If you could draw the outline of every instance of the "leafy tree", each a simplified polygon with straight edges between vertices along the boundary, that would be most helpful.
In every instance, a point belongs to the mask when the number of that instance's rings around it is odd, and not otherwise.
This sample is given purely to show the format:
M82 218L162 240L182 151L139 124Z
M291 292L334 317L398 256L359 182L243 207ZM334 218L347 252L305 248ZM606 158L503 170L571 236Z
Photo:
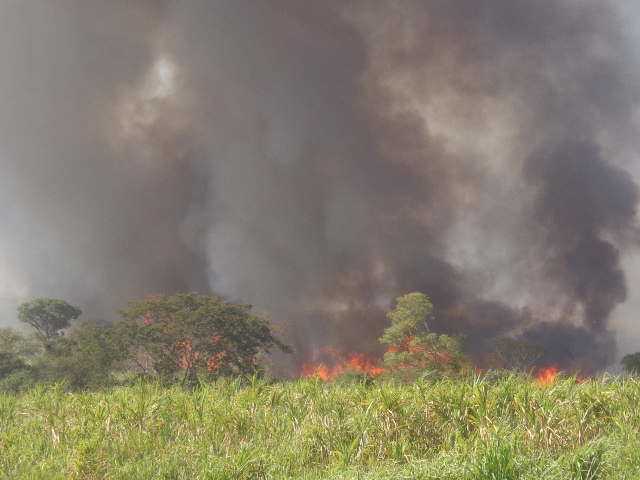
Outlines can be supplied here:
M62 330L68 328L71 320L77 319L82 312L78 307L70 304L65 301L51 298L41 298L21 304L18 308L18 319L34 327L39 333L42 339L49 342L63 335Z
M621 365L622 363L623 368L628 374L633 375L640 375L640 352L637 353L625 355L621 360Z
M513 338L500 337L488 340L487 342L494 351L489 359L490 363L495 364L510 370L515 370L525 372L529 370L533 365L547 350L542 346L521 341Z
M392 325L384 331L384 335L380 338L380 342L391 345L399 345L404 343L408 338L412 338L416 334L429 332L427 320L432 320L433 307L427 296L421 293L410 293L396 299L396 308L388 311L387 317L392 320Z
M156 295L141 301L129 302L129 310L120 313L124 320L118 324L121 339L129 348L141 368L148 371L148 365L161 376L171 378L181 373L183 384L198 384L202 378L214 379L221 376L250 375L261 372L263 367L259 357L274 348L284 352L292 352L291 348L280 341L268 320L249 313L251 306L244 304L235 305L221 300L214 296L192 294Z
M35 358L41 351L42 347L37 340L32 337L23 334L11 328L5 327L0 328L0 391L9 391L14 392L19 391L32 385L36 379L36 371L32 364Z
M412 380L430 371L455 373L459 372L469 364L467 356L463 352L465 337L461 335L452 336L435 334L429 331L427 320L432 319L433 307L427 296L421 293L411 293L398 298L396 308L389 311L387 316L393 324L386 329L379 341L390 346L383 359L382 366L390 371L392 375L396 374L407 380Z
M113 373L124 369L124 360L128 352L125 345L121 344L114 328L109 325L95 325L85 323L71 330L69 334L53 342L37 364L41 378L46 381L53 382L64 380L73 388L99 387L109 385L113 380Z
M0 327L0 353L19 359L24 362L27 363L38 354L41 352L42 347L37 340L30 336L8 327Z
M12 373L17 370L23 369L27 367L25 363L18 358L14 357L3 352L0 352L0 379L1 379Z

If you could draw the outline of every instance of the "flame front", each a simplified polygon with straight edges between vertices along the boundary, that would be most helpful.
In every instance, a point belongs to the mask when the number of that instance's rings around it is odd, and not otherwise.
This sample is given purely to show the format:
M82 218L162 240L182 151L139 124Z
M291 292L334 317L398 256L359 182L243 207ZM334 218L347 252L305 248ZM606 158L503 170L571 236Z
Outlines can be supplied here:
M539 367L537 371L537 376L536 374L537 379L542 385L546 385L550 384L554 382L558 374L558 368L555 366L551 366L549 367Z
M338 349L329 346L315 352L313 361L303 363L301 368L302 376L308 378L316 376L323 380L329 380L349 371L367 373L372 377L384 371L376 362L368 358L364 353L358 352L353 352L346 354ZM324 361L316 361L319 356L325 357Z

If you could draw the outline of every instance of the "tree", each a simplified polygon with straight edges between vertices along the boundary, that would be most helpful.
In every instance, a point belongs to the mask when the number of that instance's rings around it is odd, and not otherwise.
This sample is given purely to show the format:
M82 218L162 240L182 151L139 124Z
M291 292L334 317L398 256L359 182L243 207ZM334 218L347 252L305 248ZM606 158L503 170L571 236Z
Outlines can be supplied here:
M626 355L620 360L624 370L630 375L640 375L640 352L635 353Z
M512 338L499 337L488 340L487 342L494 351L493 355L489 359L491 363L498 363L510 370L517 370L523 372L528 371L533 365L547 350L543 347L539 345L529 343Z
M51 298L41 298L21 304L18 308L18 319L30 325L36 329L44 341L49 342L63 335L62 330L70 327L70 321L78 318L82 312L78 306L71 305L65 301Z
M123 369L127 351L126 346L121 343L113 326L103 324L99 325L86 323L72 329L69 334L53 342L37 364L42 379L47 381L54 382L65 380L71 388L102 387L108 385L112 382L114 373Z
M191 294L157 295L149 297L143 301L129 302L129 309L120 313L124 320L118 324L121 338L138 359L141 352L154 371L167 378L182 374L182 384L198 384L202 378L214 379L221 376L249 375L261 372L262 366L259 357L275 349L285 352L292 352L291 348L280 341L268 320L249 313L251 305L227 303L214 296ZM138 362L143 370L147 370L144 360Z
M32 385L36 380L36 371L32 364L37 355L41 353L42 345L34 338L23 334L9 327L2 327L0 330L0 391L9 391L14 392L19 391Z
M27 363L41 351L42 347L37 340L33 338L9 327L0 327L0 353L16 358L23 362Z
M461 371L469 362L463 351L465 340L463 335L450 336L430 333L427 320L432 319L433 307L427 296L421 293L411 293L398 298L396 308L389 311L387 315L393 324L386 329L379 341L390 346L383 359L382 366L387 369L393 374L397 372L403 379L412 380L429 371L434 371L455 373Z

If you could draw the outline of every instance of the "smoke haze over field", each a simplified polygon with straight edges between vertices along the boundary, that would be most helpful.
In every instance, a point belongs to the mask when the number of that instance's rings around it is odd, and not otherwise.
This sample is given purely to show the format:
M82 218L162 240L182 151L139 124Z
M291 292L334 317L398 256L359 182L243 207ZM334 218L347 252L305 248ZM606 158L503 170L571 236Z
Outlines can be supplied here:
M548 359L565 368L595 371L617 360L616 339L640 339L640 331L629 310L618 309L638 286L627 282L639 278L637 212L638 138L640 7L621 11L616 1L378 0L321 1L161 0L96 2L7 0L0 21L0 305L6 324L13 323L17 304L43 295L79 303L87 317L117 318L116 310L149 294L198 291L270 311L297 349L296 364L324 345L379 353L378 338L387 324L385 313L397 296L418 290L430 296L436 309L435 332L468 334L470 353L480 360L486 338L511 334L549 347Z

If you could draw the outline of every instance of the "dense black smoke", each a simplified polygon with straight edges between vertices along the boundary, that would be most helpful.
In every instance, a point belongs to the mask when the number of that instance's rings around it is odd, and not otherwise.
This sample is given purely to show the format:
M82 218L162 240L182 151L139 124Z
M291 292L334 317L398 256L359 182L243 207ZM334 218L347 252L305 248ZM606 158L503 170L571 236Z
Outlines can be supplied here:
M601 159L599 148L592 144L565 142L551 152L532 156L526 163L528 175L539 188L534 217L546 230L547 273L554 278L571 300L570 305L582 305L585 328L598 332L605 330L607 320L613 309L627 297L624 273L620 267L620 256L615 244L606 237L620 238L634 234L638 191L629 174L613 167Z
M0 27L0 96L0 193L0 288L6 318L19 302L40 296L55 296L79 304L88 315L115 319L124 302L160 292L197 291L253 304L281 322L298 351L294 364L324 345L379 352L377 340L386 325L385 313L397 296L417 290L429 294L437 310L433 331L467 334L473 359L481 361L484 339L511 334L549 347L549 360L571 369L601 370L616 359L611 315L627 295L623 256L637 245L638 190L631 173L640 82L631 11L620 12L615 2L458 0L425 2L417 0L283 1L220 0L79 2L52 0L14 2L4 7Z

